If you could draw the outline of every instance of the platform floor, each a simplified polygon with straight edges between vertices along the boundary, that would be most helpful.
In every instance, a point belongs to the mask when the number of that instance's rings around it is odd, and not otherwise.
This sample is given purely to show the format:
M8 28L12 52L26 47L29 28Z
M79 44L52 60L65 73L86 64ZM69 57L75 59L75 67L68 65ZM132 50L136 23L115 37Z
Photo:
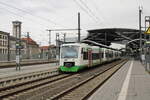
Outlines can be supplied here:
M23 74L35 72L40 71L49 70L47 69L52 70L56 70L54 69L58 68L58 64L57 66L56 63L51 63L47 64L43 64L35 65L25 66L21 66L21 70L19 71L18 69L17 72L15 67L10 68L6 68L0 69L0 79L3 78L11 76L14 76Z
M107 81L88 99L91 100L150 100L150 74L148 74L145 70L143 65L138 61L130 60L120 69Z

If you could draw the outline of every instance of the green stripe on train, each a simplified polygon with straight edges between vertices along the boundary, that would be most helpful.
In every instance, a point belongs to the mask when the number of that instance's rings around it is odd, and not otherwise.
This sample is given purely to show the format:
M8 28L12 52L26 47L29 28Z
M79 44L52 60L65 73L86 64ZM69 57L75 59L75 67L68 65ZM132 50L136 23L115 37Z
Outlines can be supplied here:
M70 67L60 66L60 70L64 72L77 72L82 69L86 67L84 66L74 66Z

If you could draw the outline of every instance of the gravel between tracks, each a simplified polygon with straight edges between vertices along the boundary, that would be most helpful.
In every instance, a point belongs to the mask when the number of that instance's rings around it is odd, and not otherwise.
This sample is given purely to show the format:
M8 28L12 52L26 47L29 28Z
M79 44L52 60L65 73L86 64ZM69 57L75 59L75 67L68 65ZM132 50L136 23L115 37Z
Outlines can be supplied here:
M104 65L100 65L102 66L100 67L93 68L89 70L89 69L78 73L76 74L67 74L67 75L71 76L57 81L55 81L55 82L44 85L21 92L16 94L12 96L7 97L8 99L15 100L46 100L48 98L54 97L59 94L63 92L65 90L70 89L68 88L72 87L77 84L89 78L89 77L97 75L98 73L102 73L106 70L110 69L111 67L116 65L120 63L122 61L115 61L115 62L108 64Z
M81 83L82 85L72 90L70 90L72 91L61 97L60 95L60 98L57 98L57 100L85 100L91 95L92 95L93 92L101 86L104 82L106 80L116 71L120 68L120 66L124 64L125 63L122 63L114 67L99 75L95 75L97 76L91 79L91 80L84 83L83 84Z

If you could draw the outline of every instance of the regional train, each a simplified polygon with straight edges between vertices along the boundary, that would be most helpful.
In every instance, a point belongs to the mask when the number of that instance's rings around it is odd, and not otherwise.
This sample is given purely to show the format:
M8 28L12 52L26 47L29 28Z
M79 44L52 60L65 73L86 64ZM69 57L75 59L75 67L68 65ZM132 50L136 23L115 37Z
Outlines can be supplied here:
M107 46L102 47L98 46L91 46L87 44L83 43L71 43L67 44L63 44L60 49L60 68L59 66L60 71L65 72L77 72L83 69L88 67L92 67L100 64L106 62L118 59L120 58L121 52L119 50L113 49Z

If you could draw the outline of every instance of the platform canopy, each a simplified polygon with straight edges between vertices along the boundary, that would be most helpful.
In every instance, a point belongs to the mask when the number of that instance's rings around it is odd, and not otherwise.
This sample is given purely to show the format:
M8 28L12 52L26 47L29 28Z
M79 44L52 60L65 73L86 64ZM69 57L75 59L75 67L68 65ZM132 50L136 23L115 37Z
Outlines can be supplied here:
M130 44L127 44L130 45L133 49L134 45L131 45L134 44L138 46L139 48L139 42L133 41L133 43L131 41L131 44L129 41L130 41L134 40L135 39L139 39L140 35L139 34L139 30L135 29L121 28L102 28L104 29L100 29L88 30L88 36L83 40L89 40L99 43L103 44L108 46L111 45L111 42L117 43L124 44L128 43L129 42ZM142 31L142 38L144 38L144 31Z

